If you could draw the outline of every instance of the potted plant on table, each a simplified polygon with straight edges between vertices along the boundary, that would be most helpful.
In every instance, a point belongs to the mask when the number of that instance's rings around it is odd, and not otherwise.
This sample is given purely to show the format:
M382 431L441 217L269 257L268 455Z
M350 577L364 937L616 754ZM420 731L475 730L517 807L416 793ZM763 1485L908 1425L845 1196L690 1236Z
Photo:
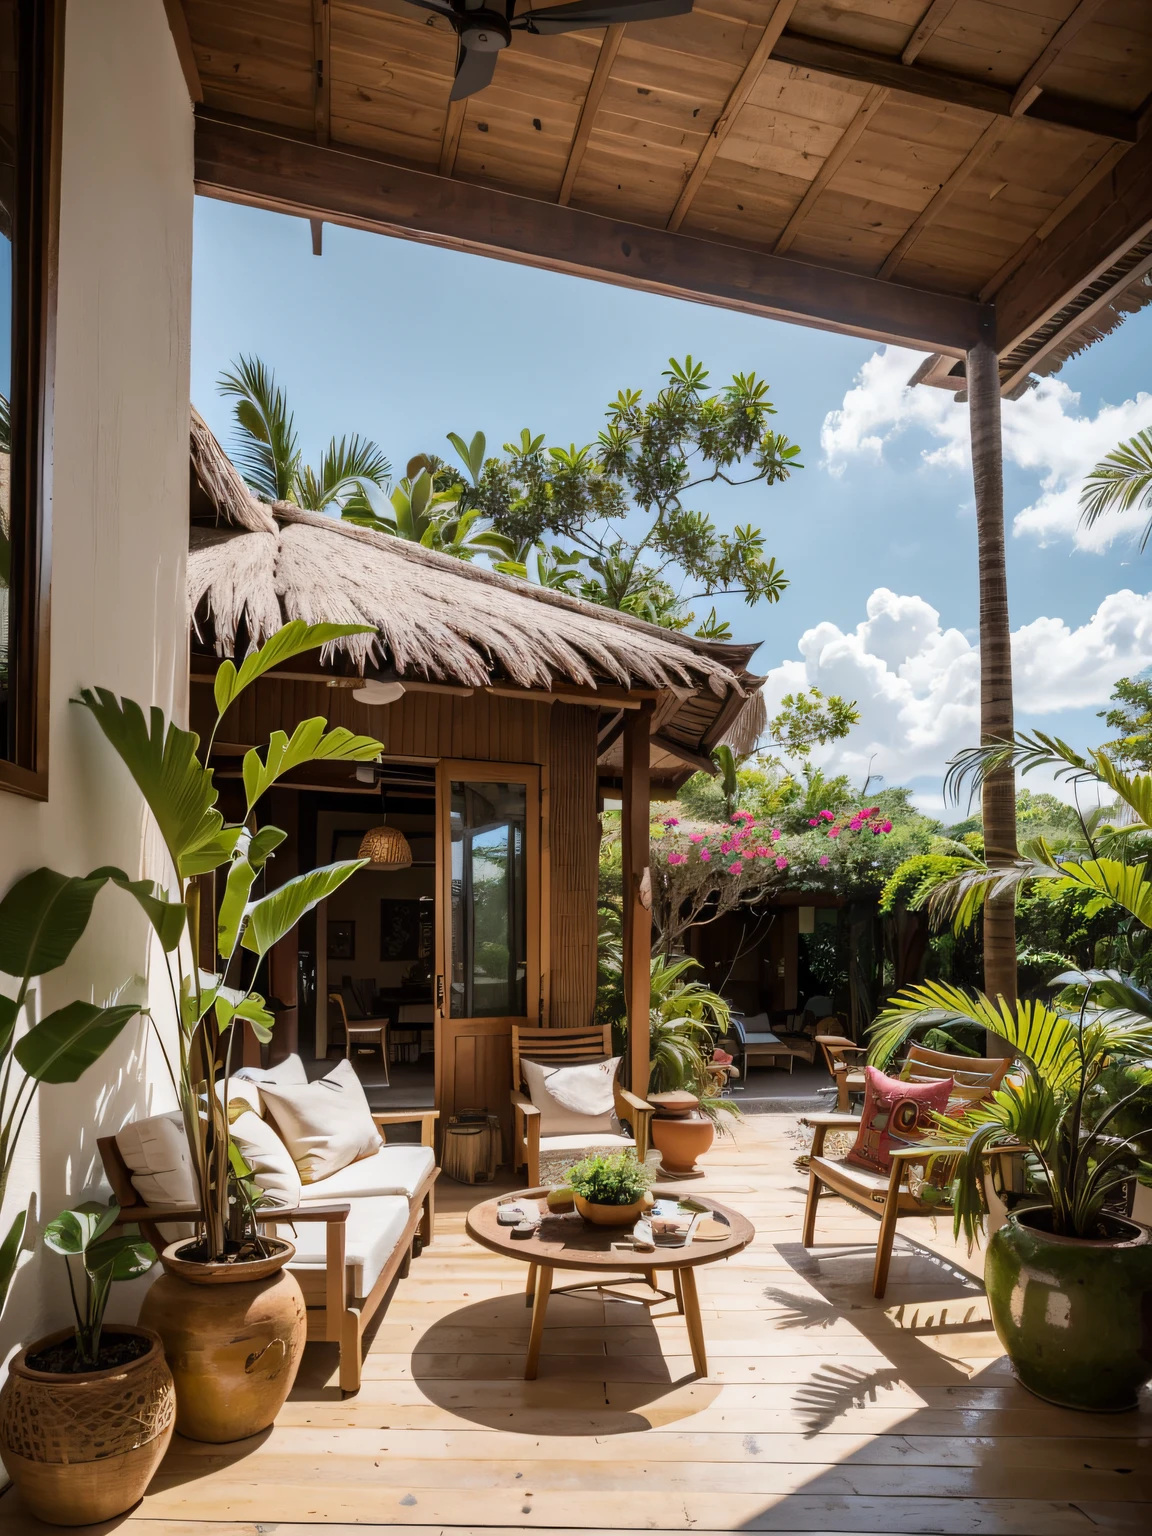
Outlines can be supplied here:
M730 1007L720 995L686 976L699 963L688 957L673 962L660 955L652 960L648 1099L655 1109L650 1132L653 1145L660 1151L665 1174L683 1178L697 1174L696 1160L710 1149L717 1132L725 1132L725 1116L737 1116L738 1108L720 1096L710 1062L715 1038L729 1029Z
M942 1119L938 1141L959 1151L953 1195L955 1228L975 1243L981 1229L983 1168L988 1155L1004 1145L1022 1148L1038 1203L1011 1212L989 1241L984 1270L992 1319L1020 1382L1042 1398L1072 1408L1113 1412L1134 1406L1140 1386L1152 1377L1152 1353L1147 1320L1152 1314L1152 1231L1108 1207L1133 1179L1152 1175L1143 1144L1150 1127L1128 1116L1147 1094L1142 1074L1130 1086L1117 1071L1152 1059L1152 993L1117 971L1085 971L1057 976L1062 991L1054 1006L1026 999L1013 1006L936 983L905 990L875 1024L974 1024L1005 1041L1018 1065L997 1094L958 1119ZM1144 934L1152 927L1152 881L1146 856L1152 828L1152 777L1124 775L1104 750L1082 756L1062 742L1038 734L963 754L957 771L983 778L1010 763L1027 769L1046 765L1073 782L1094 780L1117 795L1130 814L1121 828L1085 827L1082 857L1057 859L1042 838L1026 845L1013 865L965 873L939 887L934 902L958 923L970 922L990 890L1002 894L1037 880L1054 896L1088 891Z
M578 1162L565 1174L563 1183L572 1193L577 1212L587 1221L600 1226L629 1226L653 1203L649 1191L652 1180L651 1170L628 1152L610 1155L592 1155Z
M82 689L79 701L89 710L133 777L154 817L173 866L177 890L146 905L161 941L179 1014L179 1059L174 1070L196 1195L198 1234L166 1248L160 1258L166 1273L149 1289L140 1318L162 1337L177 1386L177 1429L191 1437L217 1442L244 1438L270 1425L292 1386L305 1339L305 1308L298 1282L283 1269L296 1250L288 1240L262 1237L247 1189L234 1161L227 1114L228 1090L238 1026L248 1025L262 1042L270 1039L273 1019L254 983L266 955L316 903L328 897L367 860L337 862L290 879L271 891L257 895L269 859L287 834L272 825L258 825L256 812L262 796L287 772L312 761L368 762L380 756L382 743L314 718L272 735L265 751L249 750L243 760L244 817L225 825L208 761L220 722L243 691L276 665L341 637L374 631L363 625L307 624L294 620L247 654L241 666L223 660L214 679L215 725L203 752L197 735L102 689ZM200 876L219 870L223 892L215 922L217 969L203 971L188 956L201 954ZM257 960L251 983L242 982L245 952Z
M10 1364L8 1378L0 1395L0 1445L8 1472L32 1514L51 1524L80 1525L111 1519L130 1509L143 1494L173 1435L176 1397L159 1336L147 1328L118 1323L104 1327L104 1316L112 1284L142 1276L156 1261L155 1251L134 1232L112 1232L120 1209L90 1202L61 1214L44 1229L45 1244L66 1259L76 1327L52 1334L22 1349ZM72 1259L79 1260L80 1277L73 1274Z

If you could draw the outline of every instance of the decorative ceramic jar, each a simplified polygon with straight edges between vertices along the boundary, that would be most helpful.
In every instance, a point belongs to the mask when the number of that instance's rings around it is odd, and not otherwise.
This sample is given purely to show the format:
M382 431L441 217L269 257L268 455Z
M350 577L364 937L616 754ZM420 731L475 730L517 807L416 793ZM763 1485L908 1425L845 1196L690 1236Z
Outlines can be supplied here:
M172 1438L175 1419L175 1393L160 1337L146 1327L106 1324L104 1342L126 1335L147 1342L147 1350L131 1361L104 1369L64 1374L33 1368L27 1361L73 1335L71 1328L57 1332L20 1351L9 1365L7 1380L0 1394L0 1455L29 1512L51 1525L75 1526L107 1521L125 1513L141 1499Z
M646 1191L639 1199L627 1205L610 1205L590 1202L575 1192L573 1196L576 1210L586 1220L594 1225L614 1227L631 1226L653 1203L652 1196Z
M710 1149L715 1138L715 1129L711 1120L699 1110L699 1098L683 1089L649 1095L649 1101L656 1111L650 1124L651 1141L661 1154L661 1173L674 1178L700 1176L702 1171L696 1167L696 1160Z
M211 1443L231 1442L254 1435L272 1423L292 1388L306 1339L306 1307L298 1281L283 1268L294 1257L295 1247L284 1239L265 1239L274 1252L264 1259L239 1263L203 1263L181 1257L181 1250L193 1246L187 1240L170 1245L160 1256L165 1272L148 1290L141 1312L141 1323L155 1329L162 1339L176 1387L176 1427L183 1436Z
M1101 1218L1108 1237L1085 1239L1057 1236L1051 1232L1051 1207L1031 1207L1011 1213L989 1241L985 1267L985 1281L994 1325L1019 1381L1037 1396L1061 1406L1088 1411L1120 1411L1134 1407L1140 1387L1152 1377L1152 1231L1134 1222L1113 1215Z

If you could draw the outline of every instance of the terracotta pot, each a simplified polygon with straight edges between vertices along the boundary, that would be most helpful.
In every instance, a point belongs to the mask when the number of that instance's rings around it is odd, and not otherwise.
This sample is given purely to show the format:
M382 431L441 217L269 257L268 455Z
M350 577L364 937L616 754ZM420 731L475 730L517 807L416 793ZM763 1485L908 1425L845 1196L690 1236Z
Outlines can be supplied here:
M276 1249L269 1258L245 1264L201 1264L179 1257L188 1240L169 1245L160 1256L165 1272L147 1291L140 1320L161 1336L176 1386L176 1427L183 1436L211 1444L246 1439L271 1425L293 1386L306 1338L306 1309L299 1283L282 1268L294 1257L295 1247L285 1240L267 1239Z
M1141 1386L1152 1377L1152 1232L1134 1222L1110 1215L1103 1219L1109 1238L1083 1239L1056 1236L1051 1230L1051 1207L1033 1207L1011 1213L989 1242L985 1266L985 1279L992 1320L1019 1382L1036 1395L1059 1406L1090 1411L1121 1411L1135 1407Z
M142 1335L151 1343L148 1352L130 1363L101 1370L65 1375L34 1370L26 1364L28 1356L71 1336L73 1329L60 1330L20 1351L10 1364L7 1380L0 1394L0 1449L6 1469L31 1513L53 1525L75 1526L109 1520L126 1512L142 1497L172 1438L175 1416L175 1392L159 1336L146 1328L112 1323L104 1333Z
M715 1138L715 1131L712 1121L698 1111L690 1115L667 1118L657 1113L650 1122L651 1141L660 1152L664 1171L674 1176L698 1172L695 1166L696 1160L710 1149Z
M589 1202L580 1195L574 1192L573 1196L576 1209L584 1219L595 1225L613 1227L631 1226L652 1205L652 1197L646 1193L636 1201L626 1205L610 1205Z

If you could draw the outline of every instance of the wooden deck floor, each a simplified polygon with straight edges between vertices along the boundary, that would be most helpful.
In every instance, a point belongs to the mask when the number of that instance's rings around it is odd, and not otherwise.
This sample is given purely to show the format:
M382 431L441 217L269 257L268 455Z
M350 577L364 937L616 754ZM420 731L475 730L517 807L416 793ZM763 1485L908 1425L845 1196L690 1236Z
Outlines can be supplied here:
M475 1247L463 1233L463 1215L475 1192L444 1182L435 1241L400 1284L373 1340L360 1395L342 1402L334 1383L335 1351L311 1345L294 1395L272 1432L231 1448L176 1441L143 1504L123 1523L127 1536L300 1536L320 1524L330 1533L367 1525L426 1527L449 1536L515 1531L738 1531L1039 1536L1152 1531L1152 1393L1140 1412L1106 1417L1063 1412L1032 1397L1013 1381L989 1322L978 1270L928 1218L902 1220L888 1297L879 1303L869 1295L875 1222L833 1197L822 1203L816 1251L798 1245L805 1180L792 1166L791 1118L752 1117L708 1158L706 1188L756 1222L758 1239L744 1254L698 1272L711 1369L707 1380L693 1379L684 1323L669 1308L599 1298L555 1297L537 1382L521 1380L528 1317L523 1300L524 1269ZM5 1498L0 1521L15 1536L45 1530Z

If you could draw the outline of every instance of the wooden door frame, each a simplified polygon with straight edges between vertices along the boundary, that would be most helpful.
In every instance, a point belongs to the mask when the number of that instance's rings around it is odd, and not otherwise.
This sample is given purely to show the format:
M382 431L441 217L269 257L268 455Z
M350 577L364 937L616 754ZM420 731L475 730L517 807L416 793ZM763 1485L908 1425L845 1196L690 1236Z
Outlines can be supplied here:
M435 939L434 1026L434 1104L442 1108L444 1074L447 1063L445 1024L473 1022L479 1034L501 1033L515 1022L538 1023L544 990L548 927L540 900L548 884L543 867L546 852L542 836L542 777L540 764L441 758L436 767L436 821L437 909ZM448 1010L450 995L449 957L452 879L449 786L453 780L467 782L524 782L530 810L525 823L526 1014L452 1021Z

